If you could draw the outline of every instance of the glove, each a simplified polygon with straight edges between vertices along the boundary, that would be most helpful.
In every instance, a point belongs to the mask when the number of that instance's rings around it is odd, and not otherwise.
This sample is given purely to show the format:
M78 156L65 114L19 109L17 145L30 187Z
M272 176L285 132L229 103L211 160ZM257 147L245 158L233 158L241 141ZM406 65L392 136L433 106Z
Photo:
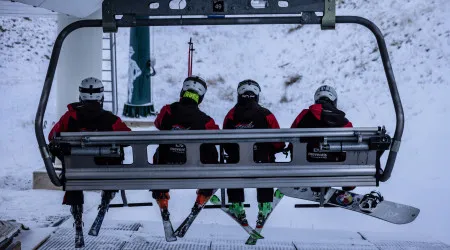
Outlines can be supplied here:
M67 144L60 144L54 143L53 141L49 143L48 147L51 154L55 156L59 156L63 155L70 154L70 146Z
M292 148L288 146L289 147L284 148L282 151L282 152L285 156L285 158L288 158L290 152L291 158L292 160Z

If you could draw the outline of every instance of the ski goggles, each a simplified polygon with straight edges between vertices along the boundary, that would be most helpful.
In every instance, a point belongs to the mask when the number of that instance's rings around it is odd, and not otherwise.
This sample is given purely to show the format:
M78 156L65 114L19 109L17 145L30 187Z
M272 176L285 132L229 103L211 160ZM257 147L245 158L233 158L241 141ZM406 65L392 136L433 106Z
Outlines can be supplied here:
M259 95L259 94L261 91L260 87L258 83L252 80L245 80L241 82L238 85L237 91L239 95L249 91L255 94L255 95Z

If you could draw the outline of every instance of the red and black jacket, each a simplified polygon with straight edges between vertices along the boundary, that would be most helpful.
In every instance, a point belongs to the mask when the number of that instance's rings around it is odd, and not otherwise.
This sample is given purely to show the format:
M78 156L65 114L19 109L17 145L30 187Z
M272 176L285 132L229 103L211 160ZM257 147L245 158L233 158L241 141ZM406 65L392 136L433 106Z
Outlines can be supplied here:
M331 103L323 102L324 103L315 104L310 106L309 109L304 109L296 118L292 124L290 128L318 128L341 127L352 127L352 123L346 118L344 112L334 107ZM325 162L334 161L341 161L345 160L345 153L336 152L330 153L315 153L315 149L318 145L320 141L312 140L308 140L307 151L307 160L315 162L318 161L327 161ZM289 147L292 155L292 144L290 144Z
M213 119L200 110L196 102L188 98L181 98L180 101L167 105L162 108L155 121L155 126L160 130L218 130L219 128ZM182 164L186 162L186 150L184 144L164 144L159 146L154 156L154 163L161 164ZM200 156L202 163L218 163L218 153L214 145L203 144L201 148Z
M255 101L250 101L245 103L237 104L229 111L224 120L223 129L278 129L280 128L277 120L273 114L267 109L262 107ZM255 143L254 161L264 163L275 161L275 153L281 152L284 147L284 143ZM227 144L223 146L228 156L227 163L234 163L238 162L239 154L239 148L232 144Z
M71 132L94 131L132 131L122 121L120 118L110 112L103 109L99 103L95 102L83 103L78 102L67 105L68 110L53 127L48 136L50 142L59 132Z
M352 127L352 123L345 117L345 113L340 110L336 108L330 103L324 102L325 103L311 105L308 109L304 109L296 118L292 124L290 128L316 128L339 127Z
M72 132L95 131L132 131L122 121L120 118L108 111L104 110L99 102L87 102L85 103L78 102L67 105L68 110L53 127L48 136L50 142L59 132ZM114 157L96 157L95 160L96 164L102 165L115 164L121 164L124 156L118 158Z

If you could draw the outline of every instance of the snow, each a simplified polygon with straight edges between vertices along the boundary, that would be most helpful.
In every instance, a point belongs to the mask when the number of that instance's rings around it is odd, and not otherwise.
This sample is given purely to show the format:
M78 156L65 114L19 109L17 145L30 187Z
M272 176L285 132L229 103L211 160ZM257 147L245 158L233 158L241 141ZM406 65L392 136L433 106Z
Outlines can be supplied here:
M356 127L384 125L392 136L395 128L395 116L391 99L374 37L366 28L355 25L338 25L336 31L321 31L318 26L276 25L272 26L170 27L151 28L152 55L156 58L156 76L152 78L156 109L178 98L180 85L187 73L187 43L192 36L195 50L193 73L203 76L208 82L208 92L200 107L221 126L224 116L236 101L236 85L240 81L251 77L262 85L261 103L274 113L282 127L289 127L299 111L311 104L313 91L323 82L335 86L339 95L339 105ZM450 206L450 201L445 194L449 192L450 172L446 154L450 148L450 110L448 106L450 51L450 22L446 16L450 11L450 2L442 0L424 2L419 0L397 1L382 0L376 1L338 0L338 14L363 16L376 23L384 33L405 113L405 129L401 147L391 179L378 188L387 199L421 208L421 213L413 223L399 226L390 224L359 214L341 209L294 209L294 204L302 202L286 197L273 214L266 227L356 231L399 232L428 235L449 244L450 218L446 208ZM34 134L34 119L53 41L56 36L56 21L55 17L39 18L0 17L0 114L4 117L0 125L0 155L2 159L0 166L0 219L15 219L33 228L48 226L59 218L69 215L69 208L61 206L62 191L31 190L32 171L43 167ZM118 35L119 114L127 97L128 65L128 29L120 29ZM187 215L195 198L194 190L172 190L171 195L171 216L176 226ZM215 223L235 226L234 222L215 211L200 214L194 226ZM246 192L247 202L253 206L246 211L252 224L256 219L256 192L249 188ZM47 122L46 133L56 119L54 98L52 94L45 118ZM110 210L125 220L141 220L142 216L129 209ZM85 210L96 206L99 200L99 192L86 192ZM152 201L149 191L132 191L130 200ZM157 208L151 206L147 215L149 221L160 221ZM373 188L357 188L358 193L369 192Z

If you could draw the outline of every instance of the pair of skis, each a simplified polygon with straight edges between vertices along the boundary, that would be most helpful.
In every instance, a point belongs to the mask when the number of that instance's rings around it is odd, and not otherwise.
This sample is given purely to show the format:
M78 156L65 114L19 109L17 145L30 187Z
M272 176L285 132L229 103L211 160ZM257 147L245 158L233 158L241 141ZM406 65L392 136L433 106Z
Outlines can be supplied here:
M269 217L272 213L283 197L284 195L277 189L274 193L273 202L272 200L271 207L272 209L267 215L263 216L260 214L258 214L258 218L256 224L256 228L254 229L248 225L247 219L241 220L243 219L238 218L232 213L227 209L229 208L221 207L222 212L223 211L239 224L249 235L249 237L244 244L251 245L255 245L258 239L263 239L264 237L260 234L265 224ZM211 197L211 202L215 205L220 205L220 199L216 196Z
M168 210L164 211L161 213L163 224L166 241L169 242L176 241L178 237L182 238L187 232L189 228L202 210L211 197L206 198L203 203L198 203L196 202L192 208L190 213L186 218L175 231L173 230L172 223L171 223L169 215ZM213 194L219 189L214 189L212 193ZM167 214L164 213L166 212Z
M255 245L258 239L263 239L264 237L260 234L262 230L265 223L271 214L274 209L278 204L283 197L283 195L278 189L274 194L272 205L272 211L265 216L264 217L260 216L257 221L256 229L254 229L250 226L245 218L239 218L234 215L229 209L225 207L219 208L228 215L234 220L249 234L249 238L247 239L246 244L251 245ZM163 216L164 232L165 230L166 241L174 241L178 237L182 238L187 232L189 228L192 224L198 215L207 203L207 200L204 204L194 205L191 212L185 220L179 226L176 231L173 231L169 217L165 218ZM215 194L208 200L214 205L221 206L221 201ZM218 190L214 190L213 194L214 193Z

